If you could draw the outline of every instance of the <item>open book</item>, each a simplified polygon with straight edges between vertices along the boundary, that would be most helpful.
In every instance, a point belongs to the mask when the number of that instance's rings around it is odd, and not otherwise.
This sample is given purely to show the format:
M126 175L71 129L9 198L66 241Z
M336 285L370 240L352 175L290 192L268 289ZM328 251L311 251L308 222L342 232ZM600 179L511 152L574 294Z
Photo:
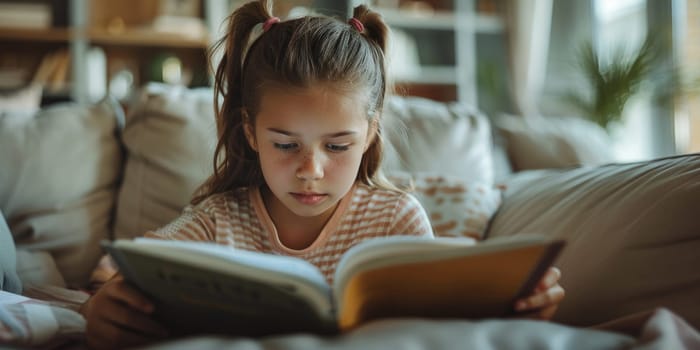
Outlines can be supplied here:
M446 238L391 237L368 240L350 249L339 261L331 287L315 266L299 258L250 252L210 243L157 240L153 239L119 240L104 245L124 276L155 303L156 309L154 316L179 333L221 333L253 336L294 332L334 333L350 329L373 319L394 317L469 318L501 317L511 314L514 300L531 292L546 270L554 261L565 242L544 240L540 237L523 235L504 239L489 240L476 244L470 239Z

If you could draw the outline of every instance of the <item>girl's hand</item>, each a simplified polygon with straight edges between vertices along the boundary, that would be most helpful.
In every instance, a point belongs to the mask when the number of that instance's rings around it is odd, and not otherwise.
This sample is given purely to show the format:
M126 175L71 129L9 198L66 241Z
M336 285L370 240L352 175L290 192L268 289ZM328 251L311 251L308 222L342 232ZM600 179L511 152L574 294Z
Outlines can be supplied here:
M559 304L563 299L565 295L564 289L558 284L561 274L560 270L555 267L551 267L539 282L532 294L524 298L517 300L514 306L516 312L518 312L518 316L532 317L537 319L548 320L552 318Z
M131 347L156 341L168 335L164 327L152 319L150 315L153 311L153 306L147 298L126 283L120 274L105 283L90 299L83 304L80 311L86 320L86 340L88 347L96 349L106 349Z

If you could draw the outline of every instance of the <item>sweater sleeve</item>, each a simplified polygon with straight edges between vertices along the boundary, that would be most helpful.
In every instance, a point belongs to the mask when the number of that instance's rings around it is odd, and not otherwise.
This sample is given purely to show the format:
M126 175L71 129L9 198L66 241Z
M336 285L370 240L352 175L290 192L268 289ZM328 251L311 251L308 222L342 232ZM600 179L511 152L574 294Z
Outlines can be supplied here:
M389 231L391 235L406 235L423 236L433 238L434 236L431 224L425 210L416 198L410 194L405 194L396 202L395 214Z
M143 237L170 240L195 241L210 241L214 240L214 221L211 216L206 214L203 210L189 206L184 209L182 214L177 218L168 224L156 230L146 232ZM92 294L117 273L118 269L114 263L108 255L104 255L101 259L97 267L92 272L89 285L87 291Z
M215 241L216 237L215 230L216 224L213 216L198 207L189 206L184 209L182 214L177 218L168 224L156 230L147 232L144 237L172 240L191 241Z

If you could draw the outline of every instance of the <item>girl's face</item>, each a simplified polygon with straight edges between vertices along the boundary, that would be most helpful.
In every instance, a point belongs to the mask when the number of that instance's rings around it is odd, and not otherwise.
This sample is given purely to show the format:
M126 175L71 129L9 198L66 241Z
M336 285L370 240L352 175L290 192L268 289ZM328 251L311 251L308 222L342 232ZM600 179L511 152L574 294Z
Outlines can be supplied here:
M274 195L270 207L277 207L281 204L295 215L303 217L329 216L337 204L348 192L355 182L364 151L368 148L374 136L374 128L370 128L366 111L366 99L364 95L343 93L322 84L311 88L269 89L263 94L253 130L250 125L246 125L246 135L251 146L258 152L263 175L267 185Z

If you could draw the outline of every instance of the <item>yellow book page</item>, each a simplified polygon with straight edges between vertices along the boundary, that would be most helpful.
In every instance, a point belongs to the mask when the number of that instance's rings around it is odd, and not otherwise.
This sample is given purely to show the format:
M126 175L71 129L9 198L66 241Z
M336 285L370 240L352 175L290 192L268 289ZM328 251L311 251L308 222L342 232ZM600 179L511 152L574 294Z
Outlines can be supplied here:
M506 316L512 309L512 305L524 285L530 278L548 246L538 245L511 250L432 261L404 264L363 271L352 277L348 283L340 304L339 326L341 330L347 330L373 319L393 317L463 318L474 319Z

